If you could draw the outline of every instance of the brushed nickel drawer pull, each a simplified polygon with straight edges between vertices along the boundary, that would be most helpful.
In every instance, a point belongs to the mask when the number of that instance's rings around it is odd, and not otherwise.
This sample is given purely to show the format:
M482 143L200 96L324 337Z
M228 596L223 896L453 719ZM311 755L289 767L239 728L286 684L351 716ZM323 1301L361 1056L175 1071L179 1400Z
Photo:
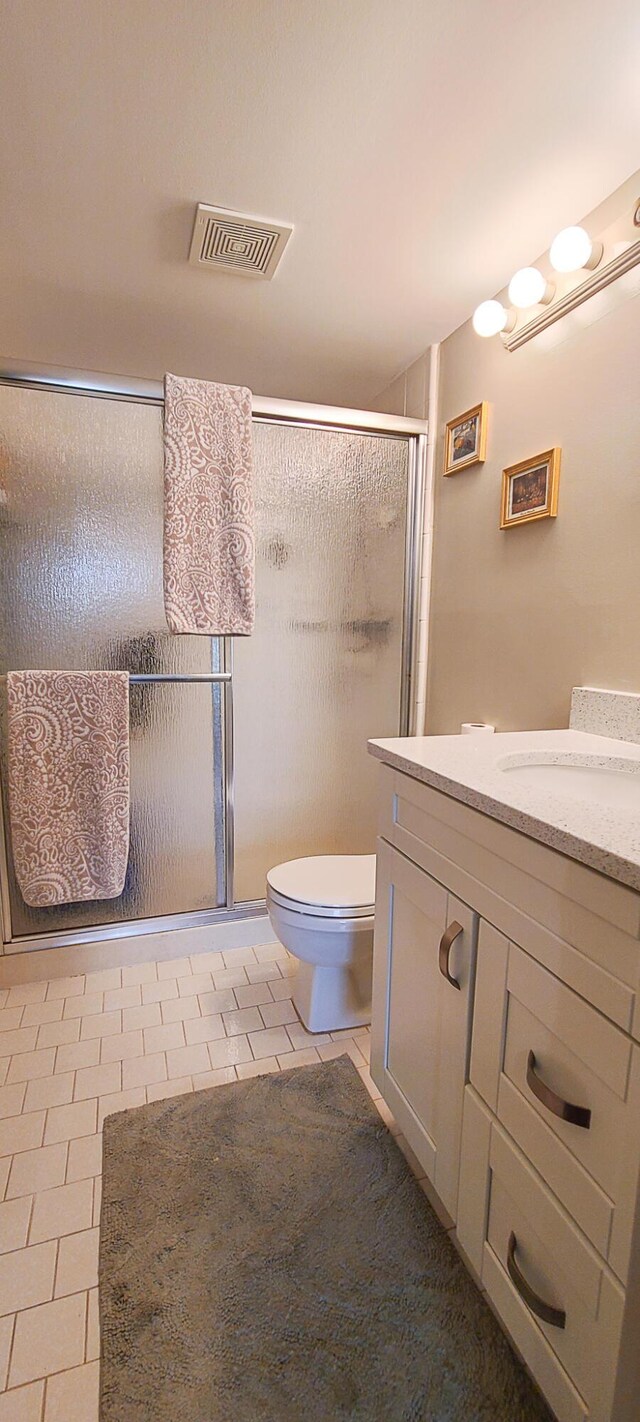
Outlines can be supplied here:
M450 951L454 941L464 930L462 925L456 921L451 921L441 938L439 948L439 968L441 973L454 988L460 990L460 982L451 975L449 968Z
M552 1113L561 1119L584 1129L589 1129L591 1121L591 1110L568 1102L555 1093L552 1089L543 1082L536 1072L536 1060L534 1052L530 1050L528 1055L526 1077L529 1088L539 1101Z
M515 1253L517 1246L516 1234L512 1231L509 1238L507 1264L509 1275L518 1293L530 1310L538 1317L547 1323L560 1329L564 1329L566 1325L566 1312L548 1304L534 1291L522 1273L515 1259Z

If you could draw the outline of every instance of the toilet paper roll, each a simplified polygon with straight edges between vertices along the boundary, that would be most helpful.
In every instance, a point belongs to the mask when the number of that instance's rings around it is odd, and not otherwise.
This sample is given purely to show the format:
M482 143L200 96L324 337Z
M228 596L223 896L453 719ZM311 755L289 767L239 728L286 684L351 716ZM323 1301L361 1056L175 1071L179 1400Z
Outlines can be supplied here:
M461 735L475 735L495 733L495 726L487 723L462 723L460 729Z

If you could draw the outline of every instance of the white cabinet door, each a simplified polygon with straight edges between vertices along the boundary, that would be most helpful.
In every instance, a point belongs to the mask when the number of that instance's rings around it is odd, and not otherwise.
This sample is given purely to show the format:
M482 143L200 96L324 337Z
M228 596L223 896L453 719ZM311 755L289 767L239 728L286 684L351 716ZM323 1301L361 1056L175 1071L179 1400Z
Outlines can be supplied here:
M378 845L372 1038L372 1075L452 1219L456 1217L463 1094L467 1073L470 1021L478 916L420 868L380 839Z

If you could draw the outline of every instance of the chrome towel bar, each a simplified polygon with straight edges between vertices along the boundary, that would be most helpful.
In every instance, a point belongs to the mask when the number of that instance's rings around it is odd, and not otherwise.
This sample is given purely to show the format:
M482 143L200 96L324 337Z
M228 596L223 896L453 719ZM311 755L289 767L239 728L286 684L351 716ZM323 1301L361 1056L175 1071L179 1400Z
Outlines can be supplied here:
M129 680L131 684L167 683L229 683L232 679L231 672L214 672L205 674L130 674ZM6 673L0 677L2 681L6 681ZM116 670L127 670L125 669L112 669Z

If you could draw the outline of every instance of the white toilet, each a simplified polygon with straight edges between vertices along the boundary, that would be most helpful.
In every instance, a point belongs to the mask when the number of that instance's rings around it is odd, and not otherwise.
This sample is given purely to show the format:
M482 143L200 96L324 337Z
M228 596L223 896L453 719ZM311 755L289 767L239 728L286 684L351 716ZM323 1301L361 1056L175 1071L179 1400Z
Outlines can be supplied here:
M270 921L278 940L300 960L294 984L293 1002L305 1026L312 1032L334 1031L370 1023L376 855L335 855L303 858L278 865L267 873L267 905Z

